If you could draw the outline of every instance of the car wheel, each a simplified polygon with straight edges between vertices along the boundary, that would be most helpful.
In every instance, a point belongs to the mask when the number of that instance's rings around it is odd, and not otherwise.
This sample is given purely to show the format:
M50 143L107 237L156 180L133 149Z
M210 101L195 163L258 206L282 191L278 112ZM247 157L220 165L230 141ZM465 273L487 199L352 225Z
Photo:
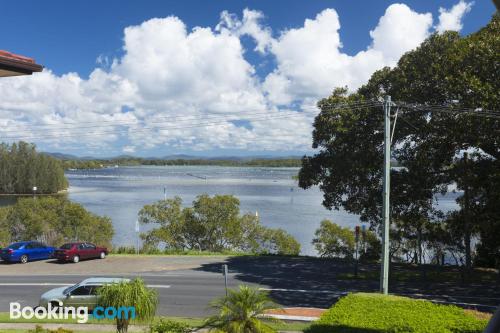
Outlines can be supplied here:
M80 261L80 257L77 255L73 257L73 263L78 263Z
M106 256L105 252L101 252L100 255L100 259L104 259Z
M20 259L20 261L22 264L26 264L29 260L28 256L26 255L22 255Z

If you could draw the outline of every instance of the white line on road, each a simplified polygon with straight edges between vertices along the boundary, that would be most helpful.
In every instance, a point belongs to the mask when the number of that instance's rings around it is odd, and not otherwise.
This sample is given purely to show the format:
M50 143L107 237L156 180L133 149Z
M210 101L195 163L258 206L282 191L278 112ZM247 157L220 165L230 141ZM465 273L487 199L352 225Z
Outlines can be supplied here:
M72 286L75 284L55 283L0 283L0 286ZM162 288L166 289L172 287L169 285L147 285L148 287L155 288Z
M0 286L71 286L75 284L56 283L0 283Z
M259 288L259 290L264 291L274 291L289 292L308 293L325 293L339 295L347 295L347 292L337 292L329 290L314 290L296 289L276 288Z

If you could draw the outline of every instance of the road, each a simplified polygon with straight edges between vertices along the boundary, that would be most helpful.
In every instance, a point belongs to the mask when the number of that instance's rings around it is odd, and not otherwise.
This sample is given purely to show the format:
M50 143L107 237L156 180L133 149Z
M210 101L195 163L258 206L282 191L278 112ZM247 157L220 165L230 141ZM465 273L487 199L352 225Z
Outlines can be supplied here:
M23 265L0 265L0 312L9 311L9 302L17 301L25 305L37 305L39 295L52 288L76 283L88 277L103 276L142 277L148 285L156 289L159 294L159 303L158 314L175 316L198 317L208 315L208 303L216 297L224 295L224 280L220 270L223 263L229 264L228 286L232 288L240 284L249 284L267 290L275 301L284 306L329 307L340 297L350 291L377 291L379 282L372 280L345 280L336 278L338 274L351 269L344 264L329 260L317 258L239 257L190 257L180 258L157 257L158 262L169 261L168 265L154 271L143 271L149 267L145 264L139 272L127 272L126 266L128 258L114 259L108 263L121 266L121 273L111 274L108 267L103 271L95 265L104 265L105 261L89 261L67 266L65 275L59 272L62 268L49 263L30 263ZM389 285L392 293L418 298L430 299L436 302L451 304L488 311L492 311L500 302L500 292L498 286L456 285L434 283L429 284L404 283L400 282ZM22 273L31 264L33 269L30 274ZM127 267L135 271L140 265L136 263ZM157 268L159 263L153 260L149 263ZM81 274L82 267L88 270L89 274ZM55 269L58 273L54 275L49 273Z

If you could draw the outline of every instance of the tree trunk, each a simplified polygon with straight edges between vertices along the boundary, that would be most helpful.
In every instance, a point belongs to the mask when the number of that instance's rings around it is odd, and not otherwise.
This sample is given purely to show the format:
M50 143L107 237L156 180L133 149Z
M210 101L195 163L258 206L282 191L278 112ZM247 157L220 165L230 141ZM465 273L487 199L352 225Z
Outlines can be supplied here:
M124 319L116 319L117 328L117 332L120 333L127 333L128 331L128 329L129 321Z

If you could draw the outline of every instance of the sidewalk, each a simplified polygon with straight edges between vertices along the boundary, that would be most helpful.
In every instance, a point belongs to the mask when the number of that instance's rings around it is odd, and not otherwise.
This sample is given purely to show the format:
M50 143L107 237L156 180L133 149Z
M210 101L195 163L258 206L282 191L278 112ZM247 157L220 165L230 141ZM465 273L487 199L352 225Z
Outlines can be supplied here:
M325 309L316 308L296 307L291 308L287 308L275 309L266 311L266 315L278 319L282 320L299 321L311 322L312 321L318 320L321 315L327 310Z

